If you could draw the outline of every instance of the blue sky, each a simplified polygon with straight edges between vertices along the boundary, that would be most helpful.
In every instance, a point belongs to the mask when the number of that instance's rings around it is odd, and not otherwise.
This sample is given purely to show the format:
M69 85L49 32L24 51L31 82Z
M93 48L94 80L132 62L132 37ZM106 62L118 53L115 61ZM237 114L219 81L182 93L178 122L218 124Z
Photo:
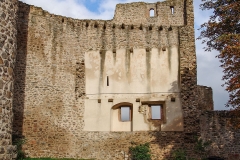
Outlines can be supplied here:
M28 4L31 4L42 8L52 13L64 16L80 19L100 19L109 20L113 18L116 4L121 3L127 3L141 1L151 3L159 1L160 0L20 0ZM203 49L204 45L198 39L196 42L197 63L198 67L198 84L212 87L213 91L214 101L214 106L215 110L222 110L226 109L224 104L228 101L228 94L221 85L224 83L221 80L223 74L222 72L222 68L218 67L220 66L219 60L214 57L218 54L216 51L210 52L205 52ZM198 8L202 0L194 0L195 24L195 37L199 36L200 32L198 29L201 24L207 21L211 12L209 11L202 11Z

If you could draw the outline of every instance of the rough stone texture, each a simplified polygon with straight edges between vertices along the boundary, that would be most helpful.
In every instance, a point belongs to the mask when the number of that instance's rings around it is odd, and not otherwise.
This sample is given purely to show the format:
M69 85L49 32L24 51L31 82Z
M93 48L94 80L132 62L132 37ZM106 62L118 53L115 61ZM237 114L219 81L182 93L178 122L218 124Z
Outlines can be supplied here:
M12 126L13 114L12 110L13 92L13 86L14 76L13 71L16 54L16 36L17 32L16 25L17 0L7 1L9 0L1 0L0 3L0 160L8 160L13 158L14 154L14 148L12 145Z
M161 26L159 25L168 26L183 26L184 24L183 17L185 10L183 9L184 7L184 3L186 3L182 0L180 1L174 0L166 0L168 1L153 3L146 3L142 2L123 4L117 4L116 9L114 17L113 22L120 25L123 23L126 25L141 25L145 26L150 24L154 26ZM155 15L157 15L158 16L150 17L149 12L150 9L154 9ZM174 14L171 13L171 8L169 7L174 7Z
M199 120L198 122L199 111L197 108L197 103L196 99L197 91L196 60L195 48L194 25L194 20L193 1L189 0L188 1L184 1L185 3L182 9L184 10L184 26L180 27L179 26L180 43L180 60L181 66L180 64L181 92L182 104L183 108L184 120L184 128L186 133L189 134L199 134L199 124L198 126Z
M19 134L27 138L27 143L24 147L25 152L32 157L73 157L107 159L124 159L128 154L128 147L131 146L131 142L137 142L139 143L150 142L153 155L153 159L157 159L170 158L171 152L176 149L182 147L186 148L188 153L194 156L191 150L194 145L194 140L193 136L199 133L198 116L197 101L195 101L196 89L196 62L193 21L193 5L191 0L186 2L174 1L169 1L153 4L141 3L135 3L117 6L114 19L109 21L93 20L78 20L50 14L42 9L19 2L18 23L18 47L17 66L14 72L17 76L15 85L14 112L15 116L14 133ZM86 98L85 91L85 68L84 53L93 50L98 50L104 53L105 50L128 49L137 48L159 48L159 51L174 45L180 46L180 81L182 104L184 119L184 132L84 132L84 102ZM149 8L154 8L157 16L149 18ZM174 6L175 14L171 14L170 6ZM130 21L136 19L138 21Z
M193 0L168 0L164 2L152 3L144 3L118 4L116 10L114 19L109 21L95 20L80 20L68 18L51 14L37 7L31 6L15 0L0 0L0 23L1 27L0 34L0 94L1 98L0 119L1 126L0 135L0 159L11 159L13 150L11 143L12 123L12 100L14 117L13 128L13 134L25 137L27 141L23 148L30 157L63 157L107 159L128 159L128 148L134 142L141 143L150 142L153 160L171 159L171 155L177 148L185 148L190 157L199 157L192 151L195 145L194 136L202 136L205 140L210 139L214 140L211 151L212 155L216 151L218 156L239 156L239 143L230 138L238 138L238 133L227 127L225 120L227 113L223 112L206 112L201 115L201 110L212 110L211 89L206 90L206 87L197 87L194 27ZM84 53L90 51L98 51L103 54L107 50L115 51L119 49L125 49L129 51L140 48L148 50L152 48L159 48L159 50L165 50L174 45L179 46L179 85L181 90L180 94L184 123L184 132L154 132L150 131L140 132L83 132L84 122L85 99L88 99L85 90L85 64ZM149 9L154 9L156 17L149 17ZM13 88L13 71L15 75L15 82ZM174 14L171 14L171 9L174 5ZM15 16L18 7L18 20ZM16 57L16 66L14 69L15 55ZM220 138L222 136L229 141ZM14 87L14 95L12 92Z
M233 127L230 122L231 114L231 112L227 111L207 111L202 114L200 118L201 130L201 136L205 141L209 140L213 142L212 143L209 149L209 155L213 156L217 156L226 158L228 160L239 160L240 158L240 152L239 148L240 144L239 137L240 139L240 130Z
M198 98L198 102L199 110L204 111L212 111L214 110L213 105L214 107L213 100L213 94L212 89L211 87L203 86L198 85L197 88L198 94L197 92Z
M26 67L27 44L28 28L28 15L30 8L30 6L26 5L21 4L23 3L18 3L18 8L17 31L17 53L15 67L14 72L15 76L16 74L14 83L13 108L14 117L13 122L13 134L16 135L21 135L22 131L23 117L24 108L25 88Z

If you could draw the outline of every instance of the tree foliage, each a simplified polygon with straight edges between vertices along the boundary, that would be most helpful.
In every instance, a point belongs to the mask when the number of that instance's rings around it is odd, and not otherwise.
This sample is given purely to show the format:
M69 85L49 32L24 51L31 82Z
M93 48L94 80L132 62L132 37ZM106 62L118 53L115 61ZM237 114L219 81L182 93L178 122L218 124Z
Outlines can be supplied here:
M229 93L229 100L226 105L227 107L238 108L240 105L240 0L202 0L203 3L199 6L203 10L213 10L213 13L207 23L202 24L200 28L201 32L200 36L197 38L204 40L201 42L206 43L207 47L204 49L207 51L217 50L220 54L216 56L220 59L221 65L223 69L224 75L221 80L224 80L224 85Z

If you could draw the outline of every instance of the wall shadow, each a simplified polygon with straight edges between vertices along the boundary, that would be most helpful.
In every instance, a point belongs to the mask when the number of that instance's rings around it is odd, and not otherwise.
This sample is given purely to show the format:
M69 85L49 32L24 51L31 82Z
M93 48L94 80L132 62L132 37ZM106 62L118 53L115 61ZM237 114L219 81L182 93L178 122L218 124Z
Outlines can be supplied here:
M154 139L150 142L151 146L156 146L151 148L152 153L161 151L163 153L159 154L153 155L152 159L168 159L166 160L173 159L174 154L179 151L184 151L186 156L189 158L198 158L199 156L198 154L194 152L194 147L196 144L196 137L199 137L199 133L198 129L199 127L197 121L197 116L198 112L196 112L196 111L192 113L190 111L186 106L190 105L188 104L190 100L190 99L195 98L194 94L190 94L189 92L190 88L186 87L181 91L179 91L180 86L183 86L177 81L175 81L170 84L172 88L168 89L169 93L178 94L178 96L181 100L182 112L182 118L179 117L170 123L171 127L182 125L183 125L184 129L183 131L164 131L152 133L154 137ZM183 95L187 95L186 94L189 96L184 99L183 100ZM192 80L190 78L185 84ZM158 148L156 151L154 149L155 147ZM167 113L170 114L176 114L174 113ZM195 89L190 90L193 92L194 90ZM188 114L185 113L191 113L191 114L192 115ZM179 124L182 123L184 124Z
M17 52L15 65L14 72L14 81L13 112L14 116L13 121L13 138L14 136L18 137L22 137L24 113L24 109L25 89L26 67L27 46L28 36L28 23L30 8L30 6L26 4L19 1L18 4L18 9L17 16L18 14L17 25Z
M200 119L201 132L201 136L203 140L208 141L210 140L212 142L208 149L208 155L214 157L212 156L216 156L230 160L239 160L240 158L240 151L239 149L240 143L239 139L240 135L240 129L235 127L233 123L231 123L232 118L234 118L231 111L206 111L201 114Z

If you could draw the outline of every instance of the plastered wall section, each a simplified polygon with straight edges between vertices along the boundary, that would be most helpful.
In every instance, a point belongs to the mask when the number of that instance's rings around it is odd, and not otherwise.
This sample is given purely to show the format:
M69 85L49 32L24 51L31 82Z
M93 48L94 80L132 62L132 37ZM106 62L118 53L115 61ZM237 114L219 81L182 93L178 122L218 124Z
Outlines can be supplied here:
M84 130L89 131L141 131L154 130L154 125L149 122L150 117L146 117L146 115L139 112L139 108L143 104L140 102L136 102L136 98L145 101L159 101L163 104L167 103L165 109L168 111L162 114L166 117L166 122L161 126L163 131L183 131L182 112L179 96L179 54L177 46L171 46L165 52L158 48L152 48L149 52L144 49L133 49L132 52L126 49L116 50L116 54L111 51L102 52L96 51L85 52L86 82L86 95L88 99L85 100L85 111L84 115L85 119L85 126ZM111 119L115 117L111 112L112 107L117 104L124 102L128 102L133 104L132 130L123 129L127 123L118 120L117 124ZM171 98L176 98L177 100L171 103ZM113 99L113 102L108 102L109 99ZM174 124L178 122L178 126Z

